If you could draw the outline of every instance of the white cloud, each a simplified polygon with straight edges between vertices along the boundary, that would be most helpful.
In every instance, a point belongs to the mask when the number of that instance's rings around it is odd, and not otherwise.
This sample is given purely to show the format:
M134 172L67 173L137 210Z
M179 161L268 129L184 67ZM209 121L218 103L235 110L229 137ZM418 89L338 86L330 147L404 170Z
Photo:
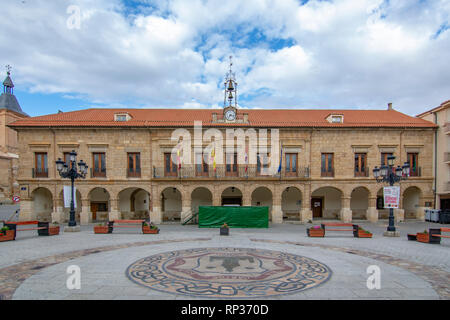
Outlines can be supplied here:
M86 97L93 103L154 107L202 107L221 106L223 78L228 68L228 56L233 55L234 67L239 85L240 105L249 108L273 107L384 108L389 101L400 110L409 114L416 114L449 99L450 67L448 60L450 29L437 35L437 31L449 23L450 4L448 0L427 1L373 0L310 1L303 5L293 0L277 1L259 0L235 1L203 0L141 1L142 9L127 16L125 5L118 0L90 0L52 1L37 0L28 2L12 1L3 3L0 24L0 62L13 65L16 87L27 88L32 92L64 93L69 97ZM66 26L68 5L80 5L82 16L80 30L69 30ZM273 43L290 39L283 47ZM256 34L263 38L262 42L256 41Z

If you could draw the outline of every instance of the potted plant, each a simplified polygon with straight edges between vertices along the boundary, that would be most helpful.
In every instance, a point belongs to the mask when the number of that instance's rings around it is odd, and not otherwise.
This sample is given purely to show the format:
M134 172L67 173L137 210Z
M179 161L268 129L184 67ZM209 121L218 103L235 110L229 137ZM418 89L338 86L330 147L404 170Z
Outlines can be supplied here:
M0 242L7 241L15 240L14 239L14 230L10 230L9 227L5 226L1 229L0 230Z
M324 237L325 235L325 229L321 228L321 226L314 226L312 227L307 229L307 235L310 237Z
M228 236L229 234L229 227L225 222L220 228L220 235L224 235Z
M142 230L144 234L158 234L159 232L159 228L155 225L152 223L150 223L150 225L145 222L144 222L142 226Z
M423 230L425 231L421 233L417 233L417 241L425 243L429 243L429 235L427 230Z
M58 235L60 231L60 227L58 223L58 221L57 223L56 221L51 224L53 225L49 225L48 235L50 236L54 235Z
M110 233L110 227L105 224L107 223L101 223L94 226L94 233L97 234L105 234Z
M362 229L364 228L358 227L357 234L356 232L356 237L361 238L372 238L372 233L369 232L369 231Z

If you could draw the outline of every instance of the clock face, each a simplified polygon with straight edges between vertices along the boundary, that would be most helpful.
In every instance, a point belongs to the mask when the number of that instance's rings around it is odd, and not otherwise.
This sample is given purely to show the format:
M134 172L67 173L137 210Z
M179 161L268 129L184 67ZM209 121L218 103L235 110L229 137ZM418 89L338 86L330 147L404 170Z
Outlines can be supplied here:
M236 114L234 110L228 110L225 114L226 120L231 121L235 120L236 116Z

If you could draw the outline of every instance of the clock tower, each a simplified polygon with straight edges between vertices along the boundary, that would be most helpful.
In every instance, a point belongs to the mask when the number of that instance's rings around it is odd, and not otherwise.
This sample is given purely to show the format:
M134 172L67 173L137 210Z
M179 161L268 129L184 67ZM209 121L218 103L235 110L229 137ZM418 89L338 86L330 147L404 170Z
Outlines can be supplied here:
M235 73L232 72L232 56L230 56L230 71L226 74L224 86L225 87L224 94L224 103L223 118L225 122L235 122L237 117L237 83L235 79Z

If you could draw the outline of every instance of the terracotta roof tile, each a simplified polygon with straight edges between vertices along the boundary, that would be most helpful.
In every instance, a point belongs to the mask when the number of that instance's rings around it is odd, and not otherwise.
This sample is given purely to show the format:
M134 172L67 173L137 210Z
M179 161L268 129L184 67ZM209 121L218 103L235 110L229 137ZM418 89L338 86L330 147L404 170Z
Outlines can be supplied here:
M237 123L212 123L212 113L222 114L222 109L97 109L87 109L85 110L47 115L22 119L10 124L11 127L186 127L193 126L195 121L202 121L203 126L214 126L218 127L225 126L280 127L404 127L435 128L435 124L425 120L409 116L394 110L315 110L293 109L284 110L268 109L238 109L238 115L241 119L244 113L248 114L249 124ZM330 123L325 119L331 114L340 114L344 116L344 123ZM125 122L113 121L116 113L128 113L133 118Z

